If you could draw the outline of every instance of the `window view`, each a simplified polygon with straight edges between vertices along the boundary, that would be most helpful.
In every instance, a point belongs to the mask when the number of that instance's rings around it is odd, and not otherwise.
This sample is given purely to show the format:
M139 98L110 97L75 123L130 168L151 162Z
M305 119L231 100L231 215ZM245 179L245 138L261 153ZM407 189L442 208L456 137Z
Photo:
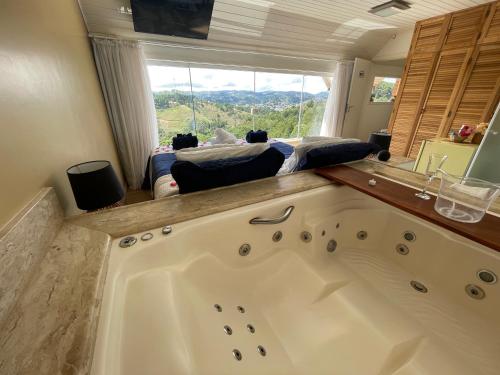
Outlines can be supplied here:
M370 102L374 102L387 103L394 101L398 91L400 83L400 78L386 77L380 77L376 76L373 81L370 99Z
M151 82L156 110L158 123L159 141L161 145L165 145L171 142L172 137L179 133L186 133L194 131L194 121L192 108L191 87L189 71L187 68L156 66L149 66L149 73L151 77Z
M244 138L247 132L253 129L252 114L252 109L254 102L254 74L250 71L243 71L212 69L191 68L192 82L192 88L195 106L196 131L199 140L205 141L212 137L216 128L222 128L236 135L237 138Z
M245 138L247 131L259 129L266 130L270 138L292 138L319 134L328 95L328 86L332 78L305 75L214 69L174 67L164 66L148 66L157 115L160 145L170 144L172 137L178 133L195 132L201 142L212 138L215 128L223 128L236 135L237 138Z

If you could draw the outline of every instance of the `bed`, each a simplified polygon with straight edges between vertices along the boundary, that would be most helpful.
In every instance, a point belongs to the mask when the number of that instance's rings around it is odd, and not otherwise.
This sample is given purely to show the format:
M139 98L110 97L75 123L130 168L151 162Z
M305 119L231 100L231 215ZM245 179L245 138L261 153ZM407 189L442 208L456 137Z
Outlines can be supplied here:
M146 186L151 188L154 199L158 199L169 196L174 195L179 193L177 185L172 177L170 170L172 165L177 159L174 151L171 146L160 146L153 149L145 176L149 176ZM274 139L268 141L270 147L272 147L283 153L286 159L290 157L294 151L294 147L286 143ZM210 145L209 143L199 144L199 148ZM238 144L244 144L247 142L239 141Z

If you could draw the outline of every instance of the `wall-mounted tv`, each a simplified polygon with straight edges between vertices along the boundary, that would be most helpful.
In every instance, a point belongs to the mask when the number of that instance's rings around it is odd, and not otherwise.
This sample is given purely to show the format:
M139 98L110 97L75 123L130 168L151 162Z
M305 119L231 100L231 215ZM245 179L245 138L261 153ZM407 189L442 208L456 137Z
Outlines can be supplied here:
M214 0L131 0L132 14L135 32L139 32L166 35L199 39L207 39L214 2Z

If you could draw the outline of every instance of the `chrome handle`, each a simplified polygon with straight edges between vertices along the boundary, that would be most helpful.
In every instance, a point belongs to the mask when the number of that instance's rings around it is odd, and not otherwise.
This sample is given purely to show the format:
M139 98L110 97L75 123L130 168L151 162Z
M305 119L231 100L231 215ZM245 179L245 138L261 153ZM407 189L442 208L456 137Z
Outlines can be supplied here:
M283 222L287 220L291 214L294 209L294 206L290 206L285 209L285 210L282 216L275 218L262 218L258 217L254 218L249 221L250 224L278 224Z

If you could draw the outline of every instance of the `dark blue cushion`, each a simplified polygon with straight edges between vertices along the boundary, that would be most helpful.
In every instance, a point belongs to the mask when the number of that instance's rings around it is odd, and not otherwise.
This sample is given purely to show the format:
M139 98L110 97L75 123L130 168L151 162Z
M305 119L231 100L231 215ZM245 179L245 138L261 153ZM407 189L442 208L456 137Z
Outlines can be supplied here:
M225 186L273 176L277 173L284 161L285 157L281 152L274 148L270 148L257 156L245 161L228 162L227 160L218 165L214 161L210 164L198 165L188 161L176 161L171 168L171 173L177 184L181 194Z
M198 141L197 136L194 136L190 133L186 134L177 134L177 136L172 138L172 146L174 150L179 150L185 148L198 147Z
M251 130L246 135L246 141L249 143L264 143L268 141L268 137L267 132L259 129L260 130L255 131Z
M326 146L308 151L305 158L299 162L298 170L302 170L315 168L349 162L362 159L371 154L377 153L380 149L380 146L371 143L358 142L354 143L345 143Z

